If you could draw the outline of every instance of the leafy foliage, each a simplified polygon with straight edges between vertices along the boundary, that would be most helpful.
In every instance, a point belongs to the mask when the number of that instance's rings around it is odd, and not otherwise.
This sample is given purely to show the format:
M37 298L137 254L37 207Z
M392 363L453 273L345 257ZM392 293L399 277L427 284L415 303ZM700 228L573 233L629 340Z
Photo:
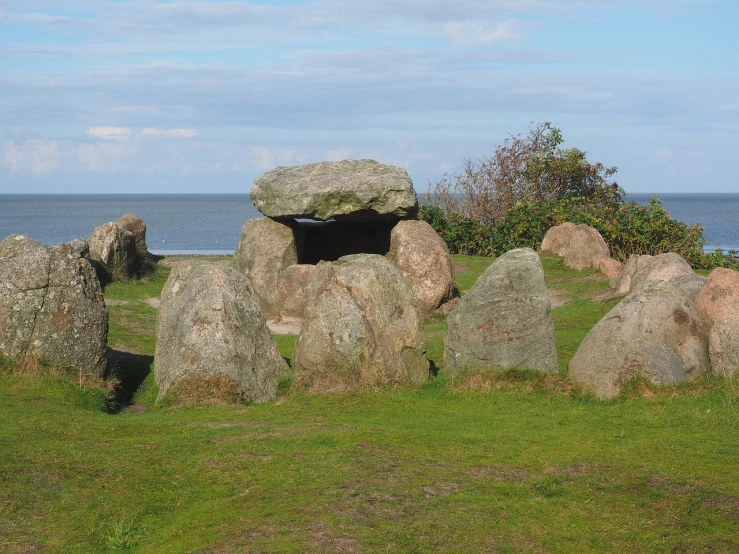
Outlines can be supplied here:
M622 201L624 192L610 179L617 171L617 167L607 167L600 163L591 164L586 158L586 153L575 148L560 149L563 139L560 130L547 122L531 127L527 136L511 135L503 144L496 147L492 155L476 160L465 159L463 173L444 176L441 180L431 184L427 200L443 209L449 215L455 214L490 225L502 217L519 202L537 202L573 198L586 198L597 205L613 205Z

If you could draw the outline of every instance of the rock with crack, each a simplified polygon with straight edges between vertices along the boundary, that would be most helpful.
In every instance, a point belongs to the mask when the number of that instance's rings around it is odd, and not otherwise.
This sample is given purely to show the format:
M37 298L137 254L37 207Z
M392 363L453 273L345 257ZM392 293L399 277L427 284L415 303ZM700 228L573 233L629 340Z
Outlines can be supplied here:
M193 400L216 403L237 402L243 399L262 404L275 398L279 381L290 376L286 361L280 356L250 282L243 274L230 267L212 263L179 264L174 267L163 289L157 318L155 364L160 401L169 390L180 404ZM203 389L212 391L212 396L202 398ZM192 398L193 391L201 396Z
M545 284L543 268L538 255L532 249L524 248L510 251L497 258L493 264L486 269L469 292L463 296L458 305L447 317L448 332L444 340L444 358L447 369L453 373L465 369L504 369L508 368L531 369L548 372L558 372L558 365L550 298Z
M35 355L44 360L64 365L94 376L103 376L106 369L106 353L108 326L108 314L99 282L91 265L70 244L60 244L53 248L21 235L13 235L0 242L0 352L7 357Z
M583 340L569 364L569 376L587 391L602 399L612 398L619 395L624 385L637 375L641 375L653 383L673 385L696 378L708 370L709 366L707 334L692 299L678 287L666 281L655 281L639 287L626 297L595 325Z
M359 254L342 257L337 262L322 262L317 265L311 282L310 297L305 312L301 332L295 347L295 379L312 390L345 389L381 384L420 383L429 377L429 366L425 354L425 336L422 324L422 316L415 304L410 287L400 271L384 257L376 254Z

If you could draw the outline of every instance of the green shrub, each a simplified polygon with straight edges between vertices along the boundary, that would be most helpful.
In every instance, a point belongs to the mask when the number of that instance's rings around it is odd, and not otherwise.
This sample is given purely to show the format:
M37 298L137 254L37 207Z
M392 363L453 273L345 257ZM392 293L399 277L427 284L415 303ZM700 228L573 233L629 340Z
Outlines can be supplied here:
M648 206L631 203L606 204L586 198L571 198L543 201L518 201L501 217L489 225L483 225L478 220L455 213L446 213L436 206L422 206L418 216L430 224L446 242L452 253L488 256L501 254L515 248L529 247L537 250L548 228L568 221L578 224L586 224L597 229L605 240L614 258L624 262L633 254L652 255L667 252L679 253L696 269L711 269L717 267L739 268L736 250L725 254L720 250L707 254L703 254L703 228L700 224L688 225L673 219L664 208L660 199L653 197Z

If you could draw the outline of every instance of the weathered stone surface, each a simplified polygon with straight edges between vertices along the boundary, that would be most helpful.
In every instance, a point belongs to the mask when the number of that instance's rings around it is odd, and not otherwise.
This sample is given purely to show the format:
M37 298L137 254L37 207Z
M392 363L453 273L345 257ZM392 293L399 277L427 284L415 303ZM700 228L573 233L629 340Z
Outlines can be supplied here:
M469 292L462 297L458 305L447 317L448 332L444 342L444 356L447 369L454 372L464 369L505 368L532 369L549 372L558 372L558 367L550 300L545 283L542 264L535 251L525 248L513 250L501 256L483 273Z
M624 264L612 258L608 257L609 258L602 258L596 262L596 267L600 270L602 274L610 279L615 279L619 278L624 267Z
M682 290L694 301L698 293L706 281L706 277L697 274L693 272L694 273L679 275L670 279L669 282Z
M446 244L426 221L401 221L392 229L391 236L390 250L387 256L401 271L409 283L418 306L424 314L429 314L453 296L455 280L454 267Z
M632 290L632 280L634 275L641 266L649 263L649 261L654 257L650 255L631 255L627 261L623 269L619 278L613 287L618 295L628 295Z
M280 293L280 273L288 267L298 263L298 254L292 226L267 218L255 218L247 221L242 228L242 237L235 254L235 267L247 276L253 287L262 309L269 319L279 315Z
M289 376L289 369L277 349L249 280L242 274L230 267L212 263L178 264L173 268L163 289L157 318L155 366L160 400L169 389L190 380L224 377L237 383L251 402L260 403L275 399L278 381Z
M257 209L266 216L276 218L306 218L322 220L334 219L359 220L386 218L413 218L418 210L418 203L411 179L405 170L370 160L346 160L338 162L324 162L292 167L279 167L255 179L251 197Z
M558 256L563 256L562 249L566 245L577 228L575 224L570 222L566 222L550 228L545 235L542 241L540 248L543 251L552 253Z
M98 267L102 267L110 277L132 276L134 272L136 256L136 245L134 235L123 228L115 222L109 222L95 228L88 239L90 260L98 263ZM104 277L99 273L100 278Z
M13 235L0 242L0 353L10 357L34 354L43 359L69 366L95 376L101 376L105 373L108 324L108 314L99 282L91 265L67 244L60 244L52 248L21 235Z
M124 230L128 231L134 235L136 246L139 252L146 252L147 248L146 241L146 226L145 222L133 213L127 213L121 216L117 222Z
M722 319L715 322L710 331L709 338L709 353L712 369L715 374L728 377L739 373L739 319Z
M289 319L302 318L310 295L310 285L315 266L307 264L294 264L284 269L280 275L280 286L278 306L280 319Z
M362 387L366 385L416 383L426 380L429 374L428 365L425 355L425 336L422 324L422 315L415 305L410 287L400 271L383 256L372 254L359 254L343 257L335 262L322 262L316 266L311 284L310 298L304 314L302 329L295 347L295 374L298 381L314 389Z
M665 253L647 258L645 256L641 257L636 269L631 279L631 288L630 292L647 283L658 281L668 281L676 277L684 275L696 275L691 267L679 254L673 253Z
M716 321L723 319L739 319L739 272L726 268L716 268L710 274L696 297L696 305L706 326L709 331Z
M569 376L586 390L603 399L612 398L618 395L625 384L636 375L641 375L656 384L675 384L697 377L709 369L707 336L699 315L689 296L675 286L665 281L655 281L639 287L615 306L586 336L569 364Z
M595 229L586 225L578 225L565 246L564 262L567 267L580 271L590 268L596 268L599 260L603 258L610 258L610 252L608 247L599 232Z
M72 240L68 243L71 250L73 254L80 258L89 258L89 244L86 239L80 238Z

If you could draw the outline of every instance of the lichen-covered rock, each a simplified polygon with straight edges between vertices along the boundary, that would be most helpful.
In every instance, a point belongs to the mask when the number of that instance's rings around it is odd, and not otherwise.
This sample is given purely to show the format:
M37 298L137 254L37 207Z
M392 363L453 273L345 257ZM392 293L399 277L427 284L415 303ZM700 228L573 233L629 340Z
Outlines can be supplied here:
M212 383L216 380L235 383L249 402L262 403L275 399L278 382L290 376L288 366L279 353L249 280L233 268L211 263L179 264L173 268L163 289L157 317L155 367L160 399L171 389L194 382ZM212 401L234 401L234 387L225 386L228 398L213 398Z
M133 213L126 213L118 219L117 223L125 230L133 234L138 252L147 252L146 237L146 225L144 221Z
M677 253L664 253L659 255L648 257L642 256L631 279L631 287L630 292L647 283L658 281L669 281L674 278L686 275L691 276L695 274L690 265Z
M723 319L739 319L739 272L726 268L716 268L709 275L705 283L697 295L695 301L697 307L706 327L710 330L716 321Z
M422 324L422 316L415 304L410 287L400 271L384 257L376 254L359 254L343 257L335 262L322 262L316 266L311 284L310 298L304 314L302 329L295 347L295 379L312 389L352 388L378 384L420 383L429 377L428 362L425 356L425 336Z
M603 258L610 258L610 252L603 238L597 230L586 225L578 225L577 227L564 247L564 264L568 267L575 270L580 271L591 268L596 268L599 260Z
M739 373L739 319L722 319L715 322L710 331L709 338L709 354L712 370L715 374L730 377Z
M66 365L94 376L101 376L105 373L108 324L108 314L99 282L91 265L67 244L60 244L52 248L21 235L13 235L0 242L0 353L9 357L36 355L42 359Z
M565 254L561 251L569 241L572 235L578 227L575 224L570 222L565 222L561 224L550 228L546 233L542 241L540 248L543 251L552 253L558 256L562 256Z
M280 319L297 319L302 318L310 295L310 284L315 266L308 264L294 264L284 269L280 274L278 310Z
M90 261L96 262L96 269L102 269L105 273L97 272L102 281L107 277L113 279L126 276L130 278L134 274L137 251L134 235L114 222L109 222L95 228L88 239Z
M613 398L619 394L626 383L639 374L656 384L675 384L698 377L709 369L707 335L695 306L687 294L667 281L655 281L639 287L626 297L595 325L583 340L569 364L569 376L587 391L603 399Z
M511 250L497 259L478 279L473 288L462 297L458 305L447 317L448 332L444 342L444 358L447 369L454 372L464 369L508 368L531 369L548 372L558 372L558 366L550 299L547 291L542 264L536 252L527 248Z
M455 280L454 267L446 244L426 221L400 221L391 232L390 250L387 256L402 272L410 286L418 306L424 314L429 314L453 296Z
M281 292L279 285L281 272L290 266L298 263L298 253L292 225L267 218L255 218L247 221L242 228L242 236L235 254L235 267L247 276L253 287L262 309L268 318L278 317L279 313Z
M694 301L698 293L708 278L694 273L679 275L668 280L669 282L682 290Z
M292 167L278 167L256 179L250 196L258 210L264 215L274 218L306 218L322 220L337 219L360 221L370 219L415 217L418 210L418 203L411 179L405 170L370 160L346 160L338 162L324 162Z

